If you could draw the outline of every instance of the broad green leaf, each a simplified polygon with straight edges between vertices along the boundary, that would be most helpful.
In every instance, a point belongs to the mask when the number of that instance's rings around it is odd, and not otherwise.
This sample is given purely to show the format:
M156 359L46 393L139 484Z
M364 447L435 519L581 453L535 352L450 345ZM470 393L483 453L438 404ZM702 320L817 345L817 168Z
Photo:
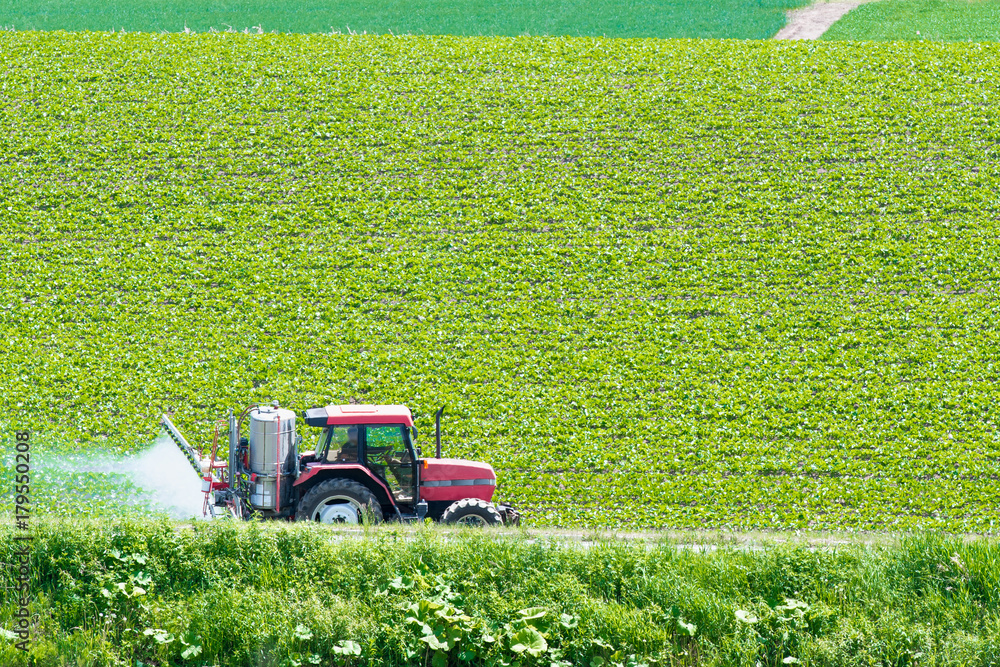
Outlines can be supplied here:
M547 650L548 645L543 635L533 627L528 626L515 633L511 638L511 650L515 653L526 653L533 657L538 657Z

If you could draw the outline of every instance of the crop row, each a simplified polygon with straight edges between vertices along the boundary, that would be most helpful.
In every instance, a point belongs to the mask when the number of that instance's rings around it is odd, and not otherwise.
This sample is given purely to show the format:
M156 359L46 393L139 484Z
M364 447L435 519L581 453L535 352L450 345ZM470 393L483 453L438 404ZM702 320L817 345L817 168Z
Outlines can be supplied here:
M996 495L998 338L996 289L1000 264L996 47L981 45L868 45L607 40L3 33L0 41L0 237L8 269L0 278L0 324L8 337L0 393L4 422L89 446L132 450L152 438L159 412L168 408L193 442L207 443L216 417L249 401L275 399L295 408L350 401L408 403L426 435L434 408L446 403L445 452L487 460L499 471L500 495L526 508L535 521L555 524L992 529Z

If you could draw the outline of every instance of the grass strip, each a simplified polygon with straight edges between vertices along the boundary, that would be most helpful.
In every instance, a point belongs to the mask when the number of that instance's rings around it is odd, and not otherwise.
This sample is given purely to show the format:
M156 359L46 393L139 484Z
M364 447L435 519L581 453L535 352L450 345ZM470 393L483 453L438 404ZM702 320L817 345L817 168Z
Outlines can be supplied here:
M167 521L50 519L36 523L31 557L32 641L28 654L13 649L13 640L0 642L0 662L9 667L85 664L100 666L191 664L238 666L308 664L338 665L499 664L712 665L843 664L990 664L1000 658L1000 546L989 540L963 541L926 534L878 546L811 547L803 545L770 545L753 551L717 545L701 553L665 541L652 546L600 540L587 550L527 534L445 530L432 527L378 528L349 536L324 527L225 522L182 526ZM14 607L12 573L0 570L0 627L11 628ZM0 558L12 560L15 547L10 528L0 532Z
M880 41L1000 41L1000 3L996 0L882 0L862 5L853 10L828 29L820 39L829 40Z
M204 0L174 0L166 3L149 0L113 0L109 2L54 0L26 3L15 0L1 0L0 5L0 25L22 30L116 30L158 32L225 30L306 33L352 32L469 35L555 35L623 37L765 39L776 33L785 23L785 11L805 3L801 0L628 0L624 2L609 0L515 0L500 3L483 0L387 0L382 2L307 0L277 3L254 0L211 2Z

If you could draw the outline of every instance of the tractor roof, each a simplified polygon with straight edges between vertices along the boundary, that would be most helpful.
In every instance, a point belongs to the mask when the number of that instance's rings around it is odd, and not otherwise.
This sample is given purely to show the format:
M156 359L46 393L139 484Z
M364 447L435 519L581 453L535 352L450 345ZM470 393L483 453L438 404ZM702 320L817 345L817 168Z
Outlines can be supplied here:
M413 423L410 411L405 405L366 405L352 404L350 405L334 405L306 410L304 414L305 424L312 426L374 424L401 424L412 427Z

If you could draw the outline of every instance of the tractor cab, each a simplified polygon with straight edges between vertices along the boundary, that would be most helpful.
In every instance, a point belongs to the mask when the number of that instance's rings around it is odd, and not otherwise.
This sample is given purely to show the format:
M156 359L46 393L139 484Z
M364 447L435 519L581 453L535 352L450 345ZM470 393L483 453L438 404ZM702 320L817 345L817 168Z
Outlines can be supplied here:
M394 503L412 511L418 495L417 455L413 444L416 432L409 409L401 406L345 405L310 409L305 412L305 424L323 427L312 455L304 454L299 466L336 466L345 464L360 465L372 474L388 491Z
M310 456L307 452L300 460L305 464L361 464L389 489L395 502L402 505L414 505L417 494L417 457L413 444L410 428L403 425L337 425L324 427L317 440L315 451Z
M299 498L296 520L352 523L363 520L363 512L383 518L418 519L428 516L436 520L492 524L518 521L517 513L507 505L495 506L491 502L497 480L491 466L485 463L441 458L439 444L437 458L424 458L415 443L417 434L409 408L401 405L335 405L305 410L303 416L306 425L322 428L313 451L299 456L299 472L294 484ZM437 413L437 437L440 444L440 419L443 409Z

